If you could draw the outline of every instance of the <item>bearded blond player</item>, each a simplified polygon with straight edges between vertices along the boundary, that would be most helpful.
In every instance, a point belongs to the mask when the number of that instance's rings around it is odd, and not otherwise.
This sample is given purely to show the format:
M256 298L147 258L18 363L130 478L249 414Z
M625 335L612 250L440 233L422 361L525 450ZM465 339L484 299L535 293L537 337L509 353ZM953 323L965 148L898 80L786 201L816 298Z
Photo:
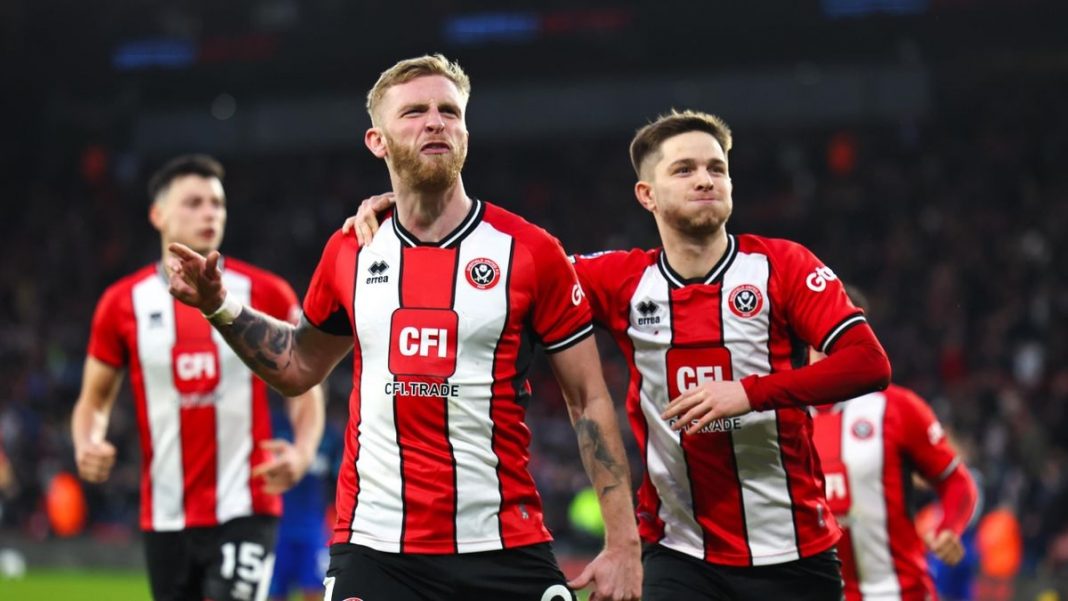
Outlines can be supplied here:
M367 97L372 126L364 135L367 148L386 163L398 205L373 243L361 249L353 238L336 232L327 245L304 302L304 320L294 328L233 301L217 274L215 253L205 258L176 244L171 293L203 311L241 357L270 384L291 395L319 383L350 349L354 349L354 378L343 464L338 483L337 518L326 586L328 599L388 599L392 601L452 599L572 600L571 587L592 586L592 599L638 599L642 569L625 456L611 400L605 386L592 333L590 308L572 267L555 238L512 213L467 195L460 173L467 151L466 107L471 84L459 66L438 55L401 61L383 73ZM578 436L583 462L598 494L606 525L605 548L575 581L566 582L553 557L539 499L527 467L530 433L523 420L531 392L525 378L535 343L544 347L563 391Z

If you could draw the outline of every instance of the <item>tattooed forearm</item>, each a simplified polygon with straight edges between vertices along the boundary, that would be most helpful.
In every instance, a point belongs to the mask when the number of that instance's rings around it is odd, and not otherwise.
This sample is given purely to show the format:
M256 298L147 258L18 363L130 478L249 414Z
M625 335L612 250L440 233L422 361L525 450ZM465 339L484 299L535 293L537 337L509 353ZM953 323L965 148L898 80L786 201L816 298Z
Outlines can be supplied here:
M599 425L590 418L583 417L576 420L574 426L577 433L582 460L600 496L604 495L621 486L625 482L627 471L626 467L615 457L607 444Z
M258 374L270 382L273 376L277 375L289 365L292 358L293 346L293 326L264 315L256 311L250 310L246 307L230 326L219 327L221 334L242 360Z

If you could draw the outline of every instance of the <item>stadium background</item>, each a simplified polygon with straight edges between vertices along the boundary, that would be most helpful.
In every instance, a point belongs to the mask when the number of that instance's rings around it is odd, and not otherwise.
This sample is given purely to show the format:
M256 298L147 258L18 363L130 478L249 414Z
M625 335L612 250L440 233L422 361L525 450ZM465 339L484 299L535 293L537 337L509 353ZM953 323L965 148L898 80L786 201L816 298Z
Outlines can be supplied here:
M118 0L102 3L39 0L0 3L0 58L5 92L0 97L0 199L0 439L14 466L18 486L0 493L0 548L19 550L33 574L62 575L83 594L93 590L82 573L133 570L132 599L147 593L139 581L136 522L139 456L128 391L124 389L108 436L120 449L120 463L107 485L86 487L87 521L77 534L63 537L49 521L45 500L55 474L73 470L69 425L94 303L107 284L159 256L158 236L147 222L146 176L172 154L194 151L213 153L226 164L229 220L223 251L283 274L302 294L325 241L364 196L387 189L386 171L362 147L363 95L380 71L402 58L437 50L459 60L472 76L471 147L465 181L470 193L516 211L553 232L571 253L655 245L653 221L635 204L626 145L634 129L671 106L720 113L734 128L735 231L793 238L811 248L844 279L867 290L873 302L872 321L894 364L894 379L927 397L981 476L985 511L1003 507L1017 517L1024 540L1019 591L1056 590L1068 582L1068 244L1068 4L1041 0L806 0L752 3L583 1L532 2L277 0L192 1ZM582 558L597 542L568 520L568 505L585 482L562 401L542 361L532 379L535 395L529 418L535 437L533 466L562 555ZM344 361L329 381L329 419L343 423L350 375ZM604 344L607 377L620 403L628 376L612 344ZM35 597L28 591L0 578L0 599Z

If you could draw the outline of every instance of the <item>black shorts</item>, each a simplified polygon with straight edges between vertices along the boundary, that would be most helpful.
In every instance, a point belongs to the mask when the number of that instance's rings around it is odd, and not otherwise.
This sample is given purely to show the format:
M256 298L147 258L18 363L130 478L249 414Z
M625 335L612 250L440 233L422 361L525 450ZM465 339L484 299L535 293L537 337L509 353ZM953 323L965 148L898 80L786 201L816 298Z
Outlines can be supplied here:
M330 563L325 582L326 592L325 601L343 601L355 598L367 601L450 601L456 599L498 599L508 601L575 601L574 593L566 586L566 580L554 557L549 542L504 550L446 555L406 554L381 552L362 545L340 543L330 548Z
M840 601L843 597L843 585L841 577L841 565L834 548L807 558L775 565L744 567L716 565L659 545L647 545L643 551L644 583L642 601L676 601L682 599L689 601Z
M152 594L155 601L254 601L265 597L273 570L274 552L277 538L278 518L266 516L250 516L231 520L218 526L193 528L172 532L144 532L146 560Z

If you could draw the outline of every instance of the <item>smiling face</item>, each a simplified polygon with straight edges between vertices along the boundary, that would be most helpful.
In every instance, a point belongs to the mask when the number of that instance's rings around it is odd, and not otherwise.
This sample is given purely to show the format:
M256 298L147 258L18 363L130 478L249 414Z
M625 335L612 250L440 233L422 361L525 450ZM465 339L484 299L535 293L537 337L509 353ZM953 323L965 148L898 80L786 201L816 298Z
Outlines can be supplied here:
M203 255L218 248L222 242L227 215L225 197L221 181L217 178L190 174L175 177L157 196L150 210L150 220L155 228L160 232L164 248L172 242L182 243Z
M420 192L441 192L456 184L467 155L468 134L465 119L466 98L450 79L439 75L428 75L392 86L386 90L374 113L374 126L366 133L365 142L372 153L386 161L391 173L407 187Z
M694 130L678 134L664 140L656 150L645 157L640 167L640 180L635 189L638 199L645 208L654 214L660 223L689 236L698 237L711 235L724 226L732 211L732 184L729 174L726 153L718 140L709 133Z

